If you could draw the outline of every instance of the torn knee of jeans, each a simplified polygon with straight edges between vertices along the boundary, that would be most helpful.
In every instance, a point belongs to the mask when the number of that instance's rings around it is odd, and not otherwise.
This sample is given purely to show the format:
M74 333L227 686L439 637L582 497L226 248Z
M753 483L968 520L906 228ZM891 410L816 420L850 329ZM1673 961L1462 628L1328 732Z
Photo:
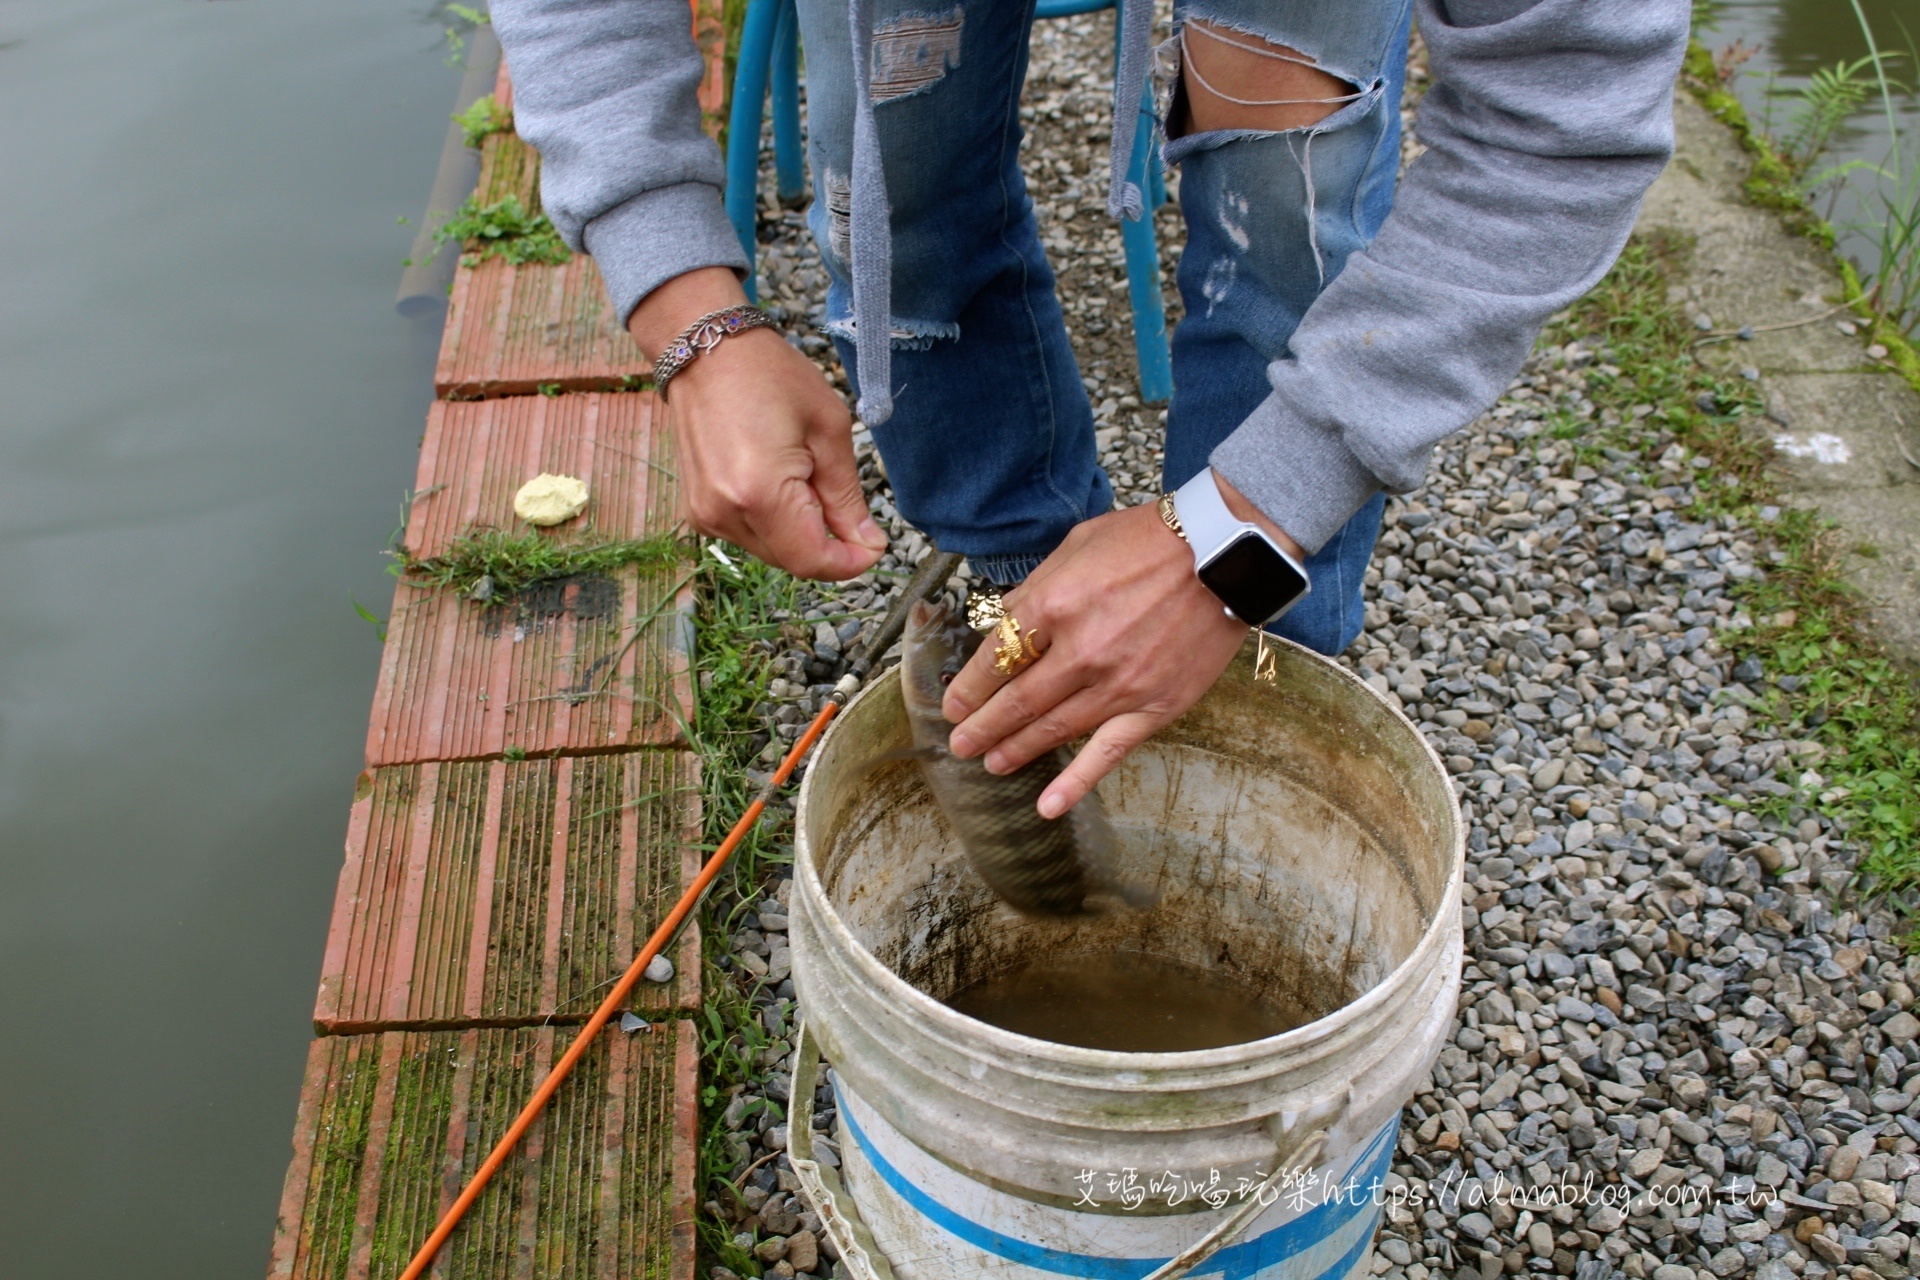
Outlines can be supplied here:
M961 330L957 322L916 320L893 317L890 321L890 347L895 350L928 350L939 340L958 341ZM857 341L858 322L851 316L845 318L830 320L825 327L830 335L852 342Z
M928 90L960 64L964 11L957 5L943 12L902 15L877 25L873 34L869 88L871 100L875 105Z
M1332 127L1334 117L1356 110L1362 114L1383 89L1384 81L1378 76L1361 77L1328 67L1309 55L1257 31L1211 19L1188 18L1156 51L1156 75L1167 88L1162 115L1169 141L1204 133L1267 134Z
M851 261L850 226L851 200L851 181L849 175L828 169L825 173L825 204L827 215L828 250L839 263L845 264Z

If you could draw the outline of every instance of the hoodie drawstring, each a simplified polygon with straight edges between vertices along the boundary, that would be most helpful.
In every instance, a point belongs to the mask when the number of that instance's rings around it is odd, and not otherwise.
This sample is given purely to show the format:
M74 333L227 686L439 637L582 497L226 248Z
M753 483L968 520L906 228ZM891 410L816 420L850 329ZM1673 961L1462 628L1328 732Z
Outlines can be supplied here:
M871 95L873 0L849 0L856 102L853 135L849 236L857 365L861 392L856 410L869 427L886 421L892 414L890 354L891 302L891 260L890 217L880 143Z
M1118 52L1110 146L1109 216L1138 222L1146 213L1143 192L1127 178L1141 112L1141 100L1147 81L1153 6L1153 0L1118 0Z

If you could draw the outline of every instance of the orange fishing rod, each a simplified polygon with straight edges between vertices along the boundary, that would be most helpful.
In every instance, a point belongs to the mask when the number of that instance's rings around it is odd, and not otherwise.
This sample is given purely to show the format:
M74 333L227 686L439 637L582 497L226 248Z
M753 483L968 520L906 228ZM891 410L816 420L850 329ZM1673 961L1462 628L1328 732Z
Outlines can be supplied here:
M410 1262L399 1280L420 1280L480 1194L503 1165L603 1028L619 1013L652 960L672 941L727 861L837 713L900 634L911 603L940 591L961 562L959 554L935 554L926 560L886 616L879 631L855 653L849 671L679 899L543 1081Z

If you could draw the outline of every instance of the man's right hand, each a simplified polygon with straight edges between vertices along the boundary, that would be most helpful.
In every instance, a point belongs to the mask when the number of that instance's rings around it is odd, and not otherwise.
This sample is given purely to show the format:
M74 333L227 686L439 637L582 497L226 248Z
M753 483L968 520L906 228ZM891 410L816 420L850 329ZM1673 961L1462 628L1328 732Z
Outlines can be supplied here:
M665 408L675 442L681 500L690 525L701 534L727 539L765 561L804 577L837 581L853 577L876 564L888 541L869 513L852 449L852 420L842 399L813 363L771 328L732 335L676 373L669 386ZM653 360L672 338L703 314L746 301L733 271L715 266L691 271L656 288L633 312L628 326L646 357Z

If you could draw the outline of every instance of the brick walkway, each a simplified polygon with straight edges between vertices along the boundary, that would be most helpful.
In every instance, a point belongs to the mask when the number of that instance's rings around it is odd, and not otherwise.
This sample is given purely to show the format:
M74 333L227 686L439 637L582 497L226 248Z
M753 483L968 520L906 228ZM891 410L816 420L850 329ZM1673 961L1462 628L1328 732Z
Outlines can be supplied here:
M692 597L684 568L582 580L491 608L403 581L397 585L314 1015L315 1026L271 1260L270 1276L380 1280L397 1275L698 866L699 769L681 730L693 714L689 664ZM671 527L675 506L670 463L650 392L636 390L649 370L614 320L592 262L577 256L564 265L463 264L455 280L404 543L413 556L435 556L468 529L524 530L510 509L517 486L543 470L582 476L593 495L588 514L552 536L599 541L638 539ZM640 1033L607 1030L441 1254L432 1276L494 1280L523 1277L692 1280L698 1041L686 1014L700 1006L700 933L690 925L672 954L678 974L668 986L644 984L632 1007L655 1025ZM479 198L537 204L537 156L512 133L485 141Z

